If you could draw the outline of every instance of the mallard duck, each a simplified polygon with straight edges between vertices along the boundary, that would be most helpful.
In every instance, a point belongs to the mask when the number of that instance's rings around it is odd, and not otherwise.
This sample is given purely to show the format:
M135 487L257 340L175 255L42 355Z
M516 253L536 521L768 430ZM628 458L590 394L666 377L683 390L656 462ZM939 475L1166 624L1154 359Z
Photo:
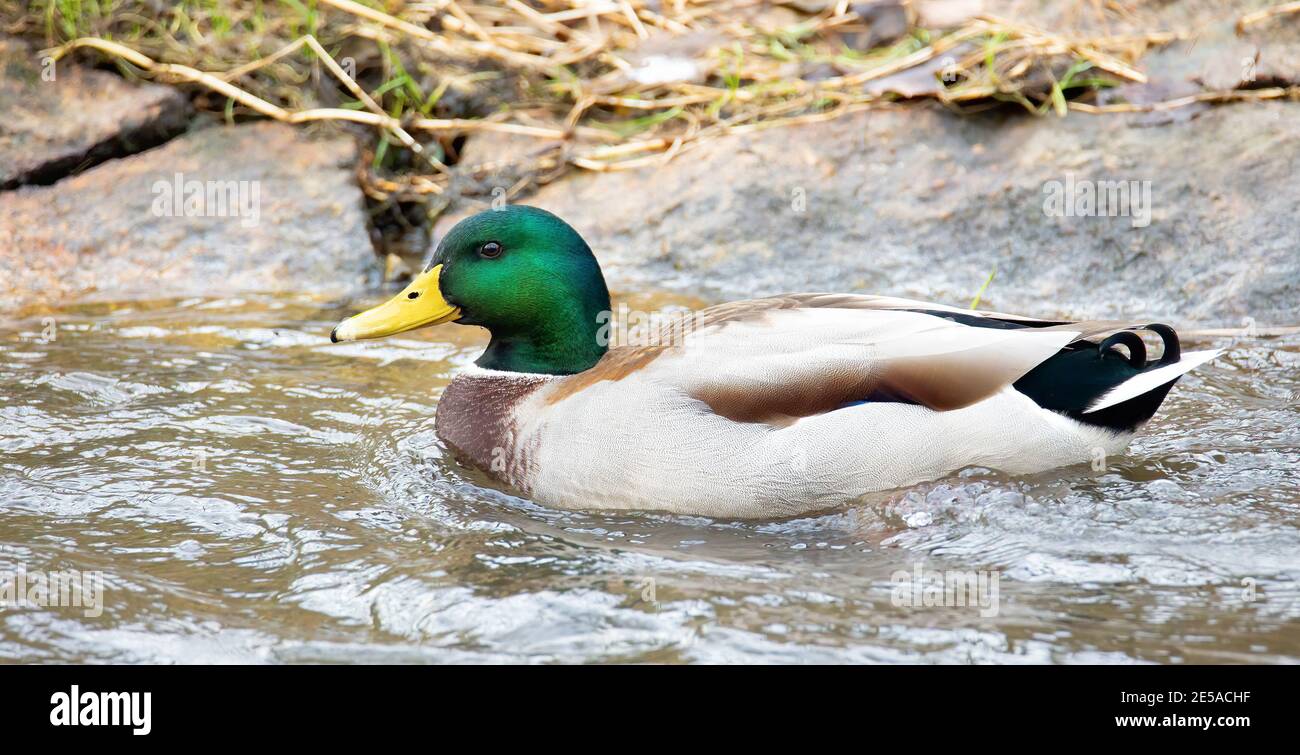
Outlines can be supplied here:
M571 509L655 510L723 518L769 518L795 515L851 502L867 494L933 480L972 465L1022 475L1117 454L1155 412L1178 377L1217 355L1215 351L1181 353L1176 331L1164 324L1043 320L880 296L844 294L795 294L712 306L649 335L649 342L609 347L610 297L598 262L584 239L562 219L541 209L512 205L461 220L441 241L427 269L388 302L342 321L330 335L334 342L380 337L449 321L488 329L491 340L473 368L455 377L439 399L435 432L459 458L543 505ZM1148 359L1142 330L1164 342L1159 359Z

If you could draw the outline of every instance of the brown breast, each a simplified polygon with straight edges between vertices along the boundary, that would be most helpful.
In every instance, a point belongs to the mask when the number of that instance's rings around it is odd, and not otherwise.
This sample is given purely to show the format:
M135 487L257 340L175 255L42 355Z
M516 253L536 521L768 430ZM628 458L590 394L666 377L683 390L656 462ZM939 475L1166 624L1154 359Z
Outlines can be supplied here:
M471 373L456 377L444 391L438 403L435 426L437 434L463 460L481 469L497 479L526 490L526 480L531 469L531 449L519 437L514 410L532 394L556 378L552 376L485 373Z

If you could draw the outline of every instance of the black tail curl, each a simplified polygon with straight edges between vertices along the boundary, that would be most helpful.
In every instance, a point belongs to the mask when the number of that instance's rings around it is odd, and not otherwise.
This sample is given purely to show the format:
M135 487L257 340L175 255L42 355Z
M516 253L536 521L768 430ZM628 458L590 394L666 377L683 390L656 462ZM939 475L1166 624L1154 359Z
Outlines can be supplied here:
M1102 410L1086 413L1086 409L1115 387L1138 375L1179 361L1181 354L1179 337L1173 328L1165 324L1153 323L1140 328L1116 332L1097 344L1087 341L1071 343L1018 380L1013 386L1044 408L1064 414L1080 422L1121 432L1131 432L1154 415L1177 379L1165 383L1141 395ZM1158 361L1148 361L1146 344L1137 333L1137 329L1150 331L1161 338L1163 351Z

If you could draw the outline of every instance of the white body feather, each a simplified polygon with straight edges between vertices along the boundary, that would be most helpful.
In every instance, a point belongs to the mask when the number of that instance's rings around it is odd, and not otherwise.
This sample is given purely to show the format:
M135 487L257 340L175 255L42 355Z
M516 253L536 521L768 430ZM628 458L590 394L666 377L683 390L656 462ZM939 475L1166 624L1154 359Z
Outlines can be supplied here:
M646 376L633 375L621 381L595 385L521 428L521 437L537 437L536 474L527 483L533 497L543 504L564 508L643 509L722 517L784 516L834 506L872 492L938 478L967 466L983 466L1018 474L1091 461L1099 447L1106 455L1121 452L1132 436L1086 425L1042 408L1010 386L971 407L940 413L912 404L871 402L801 419L785 427L730 421Z
M706 327L643 367L618 378L596 382L556 402L553 395L561 379L529 396L517 409L516 447L530 447L530 470L515 482L541 503L562 508L644 509L723 517L782 516L837 505L869 493L938 478L967 466L982 466L1018 474L1091 461L1099 453L1116 454L1126 446L1132 435L1086 424L1045 409L1010 386L1013 381L1056 352L1076 335L1075 331L978 328L915 312L823 308L781 310L756 319ZM912 373L955 384L992 374L1000 387L970 406L942 412L911 403L871 401L778 423L733 421L691 395L720 383L738 392L809 383L842 373L886 370L902 362L912 366Z

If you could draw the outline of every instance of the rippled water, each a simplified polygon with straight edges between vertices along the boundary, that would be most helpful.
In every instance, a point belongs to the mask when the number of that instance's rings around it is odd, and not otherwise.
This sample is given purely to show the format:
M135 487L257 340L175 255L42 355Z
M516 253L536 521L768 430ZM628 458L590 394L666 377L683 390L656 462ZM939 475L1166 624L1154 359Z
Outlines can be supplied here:
M648 514L612 516L551 511L503 493L452 460L432 432L438 393L457 369L473 361L482 342L472 329L449 327L377 342L332 346L327 335L332 324L361 304L285 296L178 300L73 307L0 325L0 571L102 570L106 581L102 616L88 617L81 608L0 607L0 658L25 661L205 662L610 661L1271 662L1300 660L1300 378L1300 340L1218 340L1227 356L1181 381L1160 415L1124 457L1023 479L975 470L820 516L776 522L726 522ZM973 607L898 606L895 573L980 569L997 576L996 616ZM694 302L645 295L633 307Z

